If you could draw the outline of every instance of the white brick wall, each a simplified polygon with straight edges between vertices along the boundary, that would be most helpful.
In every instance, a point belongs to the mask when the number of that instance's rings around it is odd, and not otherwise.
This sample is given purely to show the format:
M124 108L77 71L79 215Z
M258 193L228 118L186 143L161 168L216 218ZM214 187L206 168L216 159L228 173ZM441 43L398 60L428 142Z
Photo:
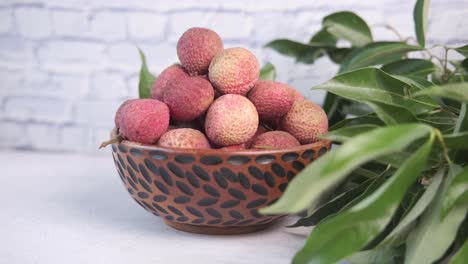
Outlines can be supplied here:
M326 0L236 0L179 0L175 1L155 0L2 0L0 4L0 148L16 148L30 150L96 152L100 142L106 139L113 124L114 112L123 100L137 96L139 58L135 47L139 46L145 51L151 70L157 73L177 60L175 46L178 37L189 27L198 26L210 27L218 32L223 38L227 47L240 45L251 49L263 63L270 61L277 66L279 81L286 82L299 89L314 101L321 102L324 93L308 91L311 86L329 79L338 69L325 58L312 65L295 65L293 60L271 51L262 49L262 45L275 38L282 37L305 41L319 28L322 17L334 11L351 10L358 13L371 25L385 23L393 24L405 36L413 36L412 8L415 1L397 0L365 1L351 0L332 1ZM468 2L464 0L432 0L429 24L429 45L440 42L445 44L456 45L468 42L468 27L463 25L464 17L468 15ZM395 39L393 34L382 28L372 28L376 39Z

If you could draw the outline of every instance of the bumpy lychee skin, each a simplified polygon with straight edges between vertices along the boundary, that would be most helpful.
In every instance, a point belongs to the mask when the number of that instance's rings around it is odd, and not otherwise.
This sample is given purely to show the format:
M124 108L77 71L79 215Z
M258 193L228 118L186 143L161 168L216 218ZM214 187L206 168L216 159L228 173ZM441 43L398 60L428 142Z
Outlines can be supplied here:
M206 80L200 77L189 77L171 81L167 85L163 97L163 101L169 106L171 117L174 121L191 121L201 116L208 108L214 100L214 90L209 81Z
M131 99L124 101L120 106L117 111L114 119L116 128L119 129L121 125L120 125L122 121L121 121L123 116L125 116L121 113L125 111L126 105L127 105L133 101L137 100L139 99Z
M260 135L266 132L270 131L270 130L266 128L261 124L260 124L257 129L256 133L245 143L246 148L251 148L252 142Z
M246 98L240 95L227 94L229 95L224 95L215 100L207 112L205 124L205 130L208 137L215 144L222 146L227 146L241 144L246 142L256 133L259 122L259 117L254 105Z
M206 74L213 57L219 52L223 50L223 44L221 39L217 33L209 29L203 28L190 28L179 38L177 45L177 54L180 61L183 66L192 76L197 75Z
M295 101L288 113L281 119L281 129L290 133L302 144L308 144L317 141L319 136L328 132L328 121L327 116L323 109L319 105L304 99Z
M229 48L217 54L212 61L209 68L209 78L215 88L219 90L223 94L235 94L246 95L248 91L252 88L254 84L259 78L259 64L254 54L243 48Z
M173 64L175 65L170 66L161 72L154 82L151 92L151 97L154 99L159 100L163 100L163 91L165 90L167 83L173 80L176 80L188 77L189 76L182 67L182 66L178 64Z
M288 133L283 131L271 131L264 133L257 137L252 143L251 148L258 149L283 149L300 146L300 143L295 137Z
M211 148L210 144L204 134L197 130L189 128L179 128L177 129L173 129L168 131L162 135L157 144L158 145L164 147L180 148L203 149L207 149Z
M304 99L304 96L297 90L293 88L288 86L289 90L293 95L294 101L301 99Z
M126 102L118 109L116 119L117 123L116 125L119 129L119 134L124 138L136 142L144 144L152 144L156 142L167 129L169 124L169 109L166 104L157 100L149 99L134 99Z
M258 80L248 94L248 97L252 102L255 106L257 110L261 120L272 120L276 118L284 115L288 112L292 105L294 101L294 96L291 89L288 85L268 80Z

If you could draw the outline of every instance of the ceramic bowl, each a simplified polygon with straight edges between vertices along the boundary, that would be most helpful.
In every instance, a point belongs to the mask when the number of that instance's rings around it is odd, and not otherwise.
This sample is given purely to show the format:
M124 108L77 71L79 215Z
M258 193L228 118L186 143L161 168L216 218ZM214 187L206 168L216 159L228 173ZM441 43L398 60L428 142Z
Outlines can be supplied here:
M325 140L310 144L288 149L276 150L255 150L231 151L212 149L186 149L168 148L141 144L125 140L112 145L112 153L118 173L128 192L137 203L146 210L162 218L171 227L188 232L208 234L238 234L251 232L263 229L280 216L265 216L258 213L259 209L276 201L282 194L293 177L311 162L328 151L331 143Z

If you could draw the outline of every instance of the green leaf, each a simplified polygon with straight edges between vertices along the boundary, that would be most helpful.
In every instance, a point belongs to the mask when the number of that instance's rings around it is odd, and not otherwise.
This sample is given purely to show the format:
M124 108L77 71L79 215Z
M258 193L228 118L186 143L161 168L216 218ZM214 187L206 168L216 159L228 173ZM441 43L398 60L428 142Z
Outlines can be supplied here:
M427 187L423 185L418 182L414 184L413 184L407 192L400 205L400 207L397 215L395 215L393 219L396 222L392 223L390 230L389 228L389 232L385 234L380 241L382 241L396 226L413 208L425 191ZM429 160L428 161L427 165L431 166L432 165ZM430 151L433 152L433 150ZM398 215L398 219L397 218Z
M429 95L447 98L458 101L463 102L468 102L468 82L466 83L454 83L446 84L442 86L433 86L424 90L418 92L413 96L425 95Z
M451 259L450 258L449 264L466 264L466 260L468 259L468 240L466 240L463 244L461 248L455 253Z
M468 57L468 44L457 48L455 48L455 50L466 57Z
M430 1L428 0L417 0L416 4L413 11L413 15L414 19L416 36L418 42L423 48L425 45L425 38L427 23L427 17L428 17Z
M264 80L269 80L274 81L276 78L276 70L273 64L269 63L265 64L260 70L260 74L259 79Z
M328 32L326 28L322 28L322 29L312 36L312 37L309 41L309 43L318 43L325 44L331 47L336 45L337 39L337 38L333 35Z
M357 196L350 202L343 207L342 211L343 211L352 207L357 204L370 195L381 186L384 184L387 179L387 175L388 176L386 171L383 171L379 176L373 179L373 180L366 190L361 194Z
M452 80L453 81L458 80L459 82L468 81L468 79L464 78L468 72L468 58L466 58L462 60L449 60L449 63L454 66L454 75L453 75L449 77L449 82L451 78ZM453 78L455 77L458 72L460 74L458 77L460 78ZM460 76L460 75L462 75L464 76Z
M425 123L430 125L442 131L451 130L453 130L453 128L456 124L457 119L457 116L450 112L446 111L438 110L434 110L436 111L429 112L418 116L419 123L420 122Z
M151 90L153 85L156 78L153 74L150 73L147 65L146 58L142 50L138 48L141 60L141 66L139 78L139 98L150 98L151 96Z
M323 28L318 32L310 39L309 43L317 45L323 45L324 50L316 50L320 52L320 56L322 55L323 51L325 51L331 60L336 63L341 63L346 56L355 49L351 48L337 48L336 46L337 38L333 35L328 32L326 28Z
M425 78L417 76L411 75L405 75L407 76L399 75L393 75L391 76L411 86L408 92L409 95L413 95L421 90L434 86L435 84ZM432 105L439 107L440 103L433 98L427 95L417 95L419 96L415 96L418 100L419 101Z
M416 76L425 77L429 74L433 73L437 70L437 66L429 60L419 59L405 59L397 61L387 64L383 65L381 69L386 72L390 74L397 75L403 75Z
M364 166L360 167L353 171L351 176L350 178L354 175L357 176L364 177L367 179L374 179L380 176L378 174L376 169L372 168L373 169L369 169L365 168L365 164ZM352 180L354 180L355 179L350 179ZM379 163L378 165L380 165Z
M456 238L455 239L451 247L451 248L446 254L449 252L453 255L461 248L466 241L468 241L468 213L467 215L463 221L458 229Z
M407 76L399 75L391 75L395 78L399 80L408 84L412 85L412 91L415 92L421 90L423 90L429 87L434 86L434 83L426 79L427 78L411 75L405 75Z
M259 211L264 214L297 213L310 207L317 202L322 194L339 183L352 171L361 165L378 157L403 150L407 146L414 141L427 135L431 130L430 126L415 124L404 124L406 125L393 126L381 128L377 128L362 134L348 141L340 147L332 150L312 163L297 175L290 183L282 197L275 203Z
M442 210L442 217L445 217L450 210L454 207L463 203L468 204L468 166L461 171L456 174L448 187L445 197L443 197Z
M443 140L444 138L445 145L450 149L456 150L463 149L468 149L468 131L464 132L463 132L452 135L444 135Z
M332 93L328 92L327 91L323 106L324 111L328 114L327 115L329 122L329 126L331 126L345 119L348 113L346 111L346 106L352 103L349 99L342 98Z
M327 217L340 211L345 205L351 201L358 195L364 192L369 185L373 182L373 179L369 179L357 186L335 197L331 200L313 211L310 216L308 216L299 220L294 224L289 227L308 226L313 226L315 225Z
M468 58L464 58L463 60L448 60L449 63L455 68L454 70L454 74L461 73L459 74L464 74L468 73ZM450 76L451 79L454 76ZM461 79L460 81L462 81Z
M415 116L405 108L379 102L366 101L366 104L370 106L375 112L379 118L383 121L388 125L392 125L405 123L416 122L417 120Z
M404 240L409 232L416 222L417 218L425 211L428 206L433 200L440 186L445 173L445 169L440 169L432 179L430 185L424 193L419 199L409 212L403 218L387 237L377 246L382 247L397 246L401 244Z
M376 249L363 251L359 251L346 259L352 264L392 264L397 263L395 259L404 255L403 250L399 248L387 248L383 249Z
M330 34L334 35L337 39L341 39L349 41L354 46L360 47L372 42L372 34L369 27L363 19L357 15L351 12L344 11L340 12L334 13L325 17L322 22L323 25L327 30Z
M329 57L334 63L341 64L351 53L355 51L355 49L351 48L328 48L326 51Z
M337 130L331 131L321 137L321 138L326 139L337 142L345 142L360 134L371 131L379 126L372 124L362 124L364 125L360 125L350 126L344 127Z
M459 116L457 121L456 126L454 130L454 134L465 131L468 131L468 108L466 103L463 103L461 106Z
M379 126L383 125L382 121L374 114L368 114L360 116L348 118L337 123L329 128L329 131L333 131L342 128L346 126L358 125L365 124L372 124L378 126Z
M450 210L445 218L442 218L442 208L445 195L452 179L450 177L445 179L441 188L433 202L429 205L432 210L428 210L422 215L421 220L417 227L411 232L406 242L407 247L406 248L405 263L432 263L441 257L446 251L452 243L456 236L458 228L464 219L468 210L468 203L457 205Z
M424 167L428 156L431 149L434 137L433 133L426 143L403 164L382 186L356 205L332 217L316 226L304 246L296 255L293 260L293 263L334 263L348 256L362 248L378 235L381 230L384 229L391 219L406 191L419 176L421 171Z
M465 58L461 63L461 68L463 72L468 73L468 58Z
M468 138L468 110L467 103L461 104L459 116L455 127L453 132L453 136L456 140L453 142L449 142L445 135L444 141L446 142L446 146L450 144L449 148L454 148L454 146L465 146L465 150L460 151L456 151L454 160L458 163L462 163L466 158L468 155L468 150L466 149Z
M413 114L417 115L435 109L439 105L430 103L425 100L421 100L415 96L410 99L407 95L412 88L411 85L404 82L376 68L365 68L345 73L337 76L325 83L312 88L315 89L323 89L345 98L364 103L369 102L378 102L398 107L402 107L408 110Z
M324 49L328 45L321 43L301 43L296 41L285 39L277 39L265 45L266 48L270 48L276 51L281 54L295 58L296 62L300 62L304 63L309 64L313 63L314 61L325 53Z
M356 116L360 116L368 114L374 113L373 109L366 104L354 101L355 102L351 102L351 104L345 106L344 110L349 114L347 115Z
M458 74L458 73L449 77L448 83L454 83L463 82L467 82L468 80L468 74ZM466 59L467 61L467 66L468 64L468 59Z
M375 65L386 64L395 61L399 60L405 55L409 52L422 50L421 47L409 45L405 43L401 42L374 42L362 48L357 50L348 56L343 62L340 69L340 72L344 72L349 71L356 69Z
M389 165L393 167L398 168L404 163L404 161L408 159L414 151L411 148L407 150L394 153L377 158L376 157L376 161L382 164ZM429 161L432 165L433 164L440 162L439 158L433 158L429 157ZM433 166L427 166L429 167L425 169L429 169Z

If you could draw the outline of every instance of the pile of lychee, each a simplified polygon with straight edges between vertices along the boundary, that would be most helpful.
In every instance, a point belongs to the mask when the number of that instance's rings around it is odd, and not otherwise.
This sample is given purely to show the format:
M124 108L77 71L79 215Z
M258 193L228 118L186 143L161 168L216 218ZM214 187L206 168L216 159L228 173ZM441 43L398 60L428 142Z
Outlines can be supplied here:
M151 93L151 99L133 99L125 101L116 112L115 123L119 136L124 139L144 144L155 144L163 147L201 149L216 148L227 150L260 149L283 149L316 142L328 129L328 122L326 114L320 106L306 99L296 90L285 84L268 80L259 80L260 67L256 56L245 48L237 47L224 49L223 43L217 32L204 28L190 28L179 38L177 45L177 53L180 63L167 67L155 80Z

